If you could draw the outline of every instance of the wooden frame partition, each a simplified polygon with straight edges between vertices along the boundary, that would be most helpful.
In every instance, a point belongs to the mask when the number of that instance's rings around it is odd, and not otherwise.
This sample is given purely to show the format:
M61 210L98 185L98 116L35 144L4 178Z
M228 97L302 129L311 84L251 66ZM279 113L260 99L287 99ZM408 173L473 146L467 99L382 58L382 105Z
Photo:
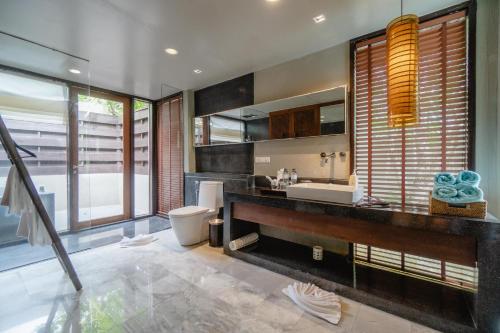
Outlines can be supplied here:
M92 89L88 90L79 87L71 86L70 93L69 140L70 154L68 170L70 179L70 205L71 203L70 229L74 230L112 223L130 219L133 215L132 207L133 209L132 179L133 175L132 168L132 155L131 134L133 130L131 127L131 116L132 100L129 96L117 95ZM85 221L79 221L79 157L78 153L79 149L78 102L78 94L119 102L123 104L123 194L123 214Z

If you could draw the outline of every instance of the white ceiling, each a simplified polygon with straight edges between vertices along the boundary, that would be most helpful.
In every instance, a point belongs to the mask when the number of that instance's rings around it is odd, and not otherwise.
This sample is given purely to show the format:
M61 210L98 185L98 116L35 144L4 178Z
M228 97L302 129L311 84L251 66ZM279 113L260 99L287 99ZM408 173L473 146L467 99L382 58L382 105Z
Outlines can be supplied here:
M176 90L195 89L291 60L338 44L353 38L382 28L400 12L399 0L280 0L276 2L268 2L264 0L0 0L0 30L50 46L90 60L90 83L95 86L154 99L159 98ZM405 0L405 11L423 15L462 2L462 0ZM67 72L67 68L62 66L50 69L56 76L76 81L86 81L85 75L76 76ZM12 64L19 53L9 52L4 43L0 63ZM319 14L324 14L327 20L320 24L314 24L312 18ZM179 50L178 56L168 56L164 51L168 46ZM38 65L41 71L46 65L41 56ZM201 68L204 72L198 75L193 73L194 68Z

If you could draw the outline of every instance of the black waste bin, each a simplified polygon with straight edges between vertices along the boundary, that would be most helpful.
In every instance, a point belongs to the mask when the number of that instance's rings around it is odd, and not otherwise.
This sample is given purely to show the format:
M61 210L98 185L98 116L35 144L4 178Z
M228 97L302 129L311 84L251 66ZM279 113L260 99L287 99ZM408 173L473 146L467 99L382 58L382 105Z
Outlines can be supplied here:
M215 218L216 219L213 219L209 220L209 245L212 247L221 247L223 244L223 221L224 220Z

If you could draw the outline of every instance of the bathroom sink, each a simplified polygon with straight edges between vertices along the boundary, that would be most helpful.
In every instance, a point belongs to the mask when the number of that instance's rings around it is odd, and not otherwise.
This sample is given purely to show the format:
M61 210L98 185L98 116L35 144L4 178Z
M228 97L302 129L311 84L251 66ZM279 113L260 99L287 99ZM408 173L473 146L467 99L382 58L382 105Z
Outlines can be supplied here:
M311 200L324 201L345 204L351 204L357 202L363 198L363 187L359 186L356 188L352 186L335 184L313 183L299 183L287 187L286 191L289 198L295 198Z

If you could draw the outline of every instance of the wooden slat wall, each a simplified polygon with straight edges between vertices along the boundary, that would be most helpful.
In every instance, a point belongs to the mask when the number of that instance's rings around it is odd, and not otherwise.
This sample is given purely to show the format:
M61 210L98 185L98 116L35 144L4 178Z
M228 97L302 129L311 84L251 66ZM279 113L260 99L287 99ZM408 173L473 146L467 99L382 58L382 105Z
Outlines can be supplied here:
M355 139L355 165L358 170L360 183L366 187L366 194L404 205L428 206L428 194L433 186L433 175L442 170L456 172L468 168L469 140L467 97L468 86L467 59L467 20L465 12L458 12L426 22L420 26L419 41L419 111L420 121L418 126L405 128L388 128L387 123L387 102L386 49L385 37L377 37L371 40L359 42L356 46L354 63L355 99L354 133ZM477 277L475 268L462 266L458 267L452 264L373 247L356 244L356 259L429 276L438 277L452 284L473 287Z
M170 210L183 206L183 138L182 111L182 97L175 97L161 101L158 108L157 135L158 159L158 201L157 205L159 214L167 215Z
M135 162L134 173L139 174L148 175L150 171L149 164L149 144L150 136L149 129L150 121L149 117L150 109L148 106L148 108L139 110L134 112L134 164Z
M68 130L67 125L63 124L24 120L9 118L9 115L3 115L6 125L15 141L20 145L36 153L38 158L24 159L32 175L64 175L67 171L67 134ZM116 117L109 115L94 113L80 112L79 118L83 129L80 134L79 141L79 148L85 151L80 157L88 163L85 168L81 168L80 173L114 173L123 172L123 133L121 121ZM148 119L149 108L136 112L134 128L135 132L135 148L136 172L145 174L149 171L148 140L148 134L149 130ZM2 148L0 154L0 176L6 176L11 164Z

